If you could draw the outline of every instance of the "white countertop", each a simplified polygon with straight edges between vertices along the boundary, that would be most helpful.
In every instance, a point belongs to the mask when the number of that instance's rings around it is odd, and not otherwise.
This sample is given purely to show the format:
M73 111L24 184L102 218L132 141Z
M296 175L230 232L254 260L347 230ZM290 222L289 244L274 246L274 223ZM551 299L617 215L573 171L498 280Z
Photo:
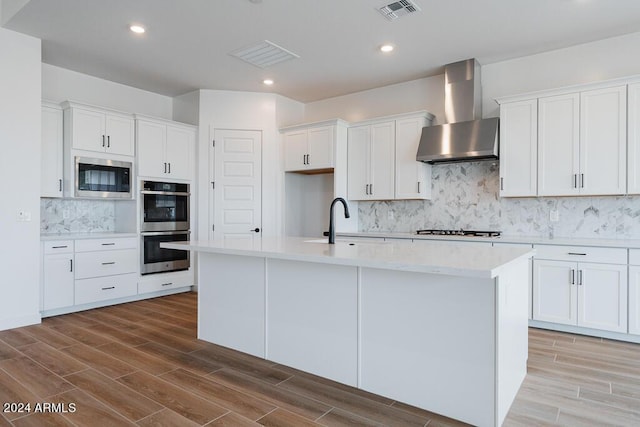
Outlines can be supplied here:
M555 245L578 246L610 247L615 248L626 248L633 249L640 248L640 239L617 239L583 238L560 237L550 238L527 236L502 235L498 237L477 237L455 236L419 235L413 233L369 232L356 232L346 233L337 233L341 238L356 237L381 238L392 239L407 239L443 241L467 241L506 243L527 244L532 245L536 244Z
M327 239L299 238L265 238L258 239L235 239L165 243L161 243L161 247L172 249L192 250L197 252L263 257L332 264L449 275L484 278L495 278L499 273L501 268L515 261L533 256L534 252L531 248L495 247L446 244L439 242L423 242L416 244L409 241L391 242L357 242L339 241L332 245L325 243Z
M139 235L135 233L105 232L97 232L93 233L49 233L40 235L40 241L63 240L69 240L92 239L117 238L136 237Z

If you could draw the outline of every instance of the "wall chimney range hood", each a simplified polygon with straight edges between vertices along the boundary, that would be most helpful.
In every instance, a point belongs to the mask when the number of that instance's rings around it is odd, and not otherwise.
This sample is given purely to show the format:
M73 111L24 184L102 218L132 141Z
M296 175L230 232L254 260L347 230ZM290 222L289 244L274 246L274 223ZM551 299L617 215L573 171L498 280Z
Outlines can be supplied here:
M438 163L485 160L494 160L498 158L498 134L499 118L481 119L481 96L480 65L474 58L450 64L445 66L445 120L446 124L433 126L423 128L416 159L428 163Z

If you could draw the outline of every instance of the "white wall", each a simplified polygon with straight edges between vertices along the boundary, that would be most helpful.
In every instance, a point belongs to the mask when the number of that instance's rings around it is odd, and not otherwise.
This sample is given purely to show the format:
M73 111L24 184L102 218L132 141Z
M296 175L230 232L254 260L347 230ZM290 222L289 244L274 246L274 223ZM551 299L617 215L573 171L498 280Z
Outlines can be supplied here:
M499 115L499 109L494 99L499 97L565 86L599 81L640 74L640 33L634 33L629 35L621 36L506 61L482 66L483 100L483 116L490 117Z
M364 91L314 102L306 104L304 122L311 122L337 118L352 122L378 117L414 111L425 110L436 116L434 124L443 123L444 117L444 74Z
M40 182L40 167L41 45L38 39L0 28L0 55L2 62L0 69L0 140L3 154L0 158L0 180L3 184L0 190L2 202L0 206L0 233L3 243L0 247L0 269L2 276L0 283L0 330L36 323L40 322L39 305L39 284ZM18 209L30 212L31 222L17 222Z
M200 99L199 97L200 91L194 91L173 98L173 120L198 126L199 114L199 107Z
M42 98L56 102L69 100L131 113L137 113L171 120L173 115L173 102L172 98L77 72L43 63L42 68Z

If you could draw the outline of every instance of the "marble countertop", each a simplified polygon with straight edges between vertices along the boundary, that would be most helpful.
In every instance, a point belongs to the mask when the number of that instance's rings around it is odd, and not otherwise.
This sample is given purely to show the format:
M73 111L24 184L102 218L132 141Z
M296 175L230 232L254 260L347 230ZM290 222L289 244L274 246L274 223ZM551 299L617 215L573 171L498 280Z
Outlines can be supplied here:
M40 237L41 241L62 240L96 239L113 238L117 238L136 237L139 235L136 233L106 232L96 232L94 233L51 233L41 234Z
M261 257L385 269L482 278L493 278L499 275L502 268L513 262L533 256L534 252L531 248L500 247L465 245L444 245L438 242L423 242L418 246L410 241L390 242L337 241L333 246L326 243L326 239L300 238L291 237L271 238L265 237L261 239L235 239L165 243L161 243L161 247L172 249L192 250L197 252Z
M488 242L526 244L532 245L539 244L551 245L584 246L622 248L636 249L640 247L640 239L610 239L588 238L576 238L564 237L548 238L528 236L518 236L502 235L498 237L481 237L447 236L419 235L412 233L395 233L373 232L336 233L342 238L355 237L398 239L406 239L442 241Z

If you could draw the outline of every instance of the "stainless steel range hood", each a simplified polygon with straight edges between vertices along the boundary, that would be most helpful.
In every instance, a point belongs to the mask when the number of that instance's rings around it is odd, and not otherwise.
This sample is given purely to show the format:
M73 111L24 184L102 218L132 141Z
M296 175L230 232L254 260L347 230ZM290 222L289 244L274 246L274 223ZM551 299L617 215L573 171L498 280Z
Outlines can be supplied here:
M445 66L445 118L446 124L427 127L423 128L416 159L428 163L436 163L487 160L494 160L498 158L498 118L481 119L481 97L480 66L474 58Z

